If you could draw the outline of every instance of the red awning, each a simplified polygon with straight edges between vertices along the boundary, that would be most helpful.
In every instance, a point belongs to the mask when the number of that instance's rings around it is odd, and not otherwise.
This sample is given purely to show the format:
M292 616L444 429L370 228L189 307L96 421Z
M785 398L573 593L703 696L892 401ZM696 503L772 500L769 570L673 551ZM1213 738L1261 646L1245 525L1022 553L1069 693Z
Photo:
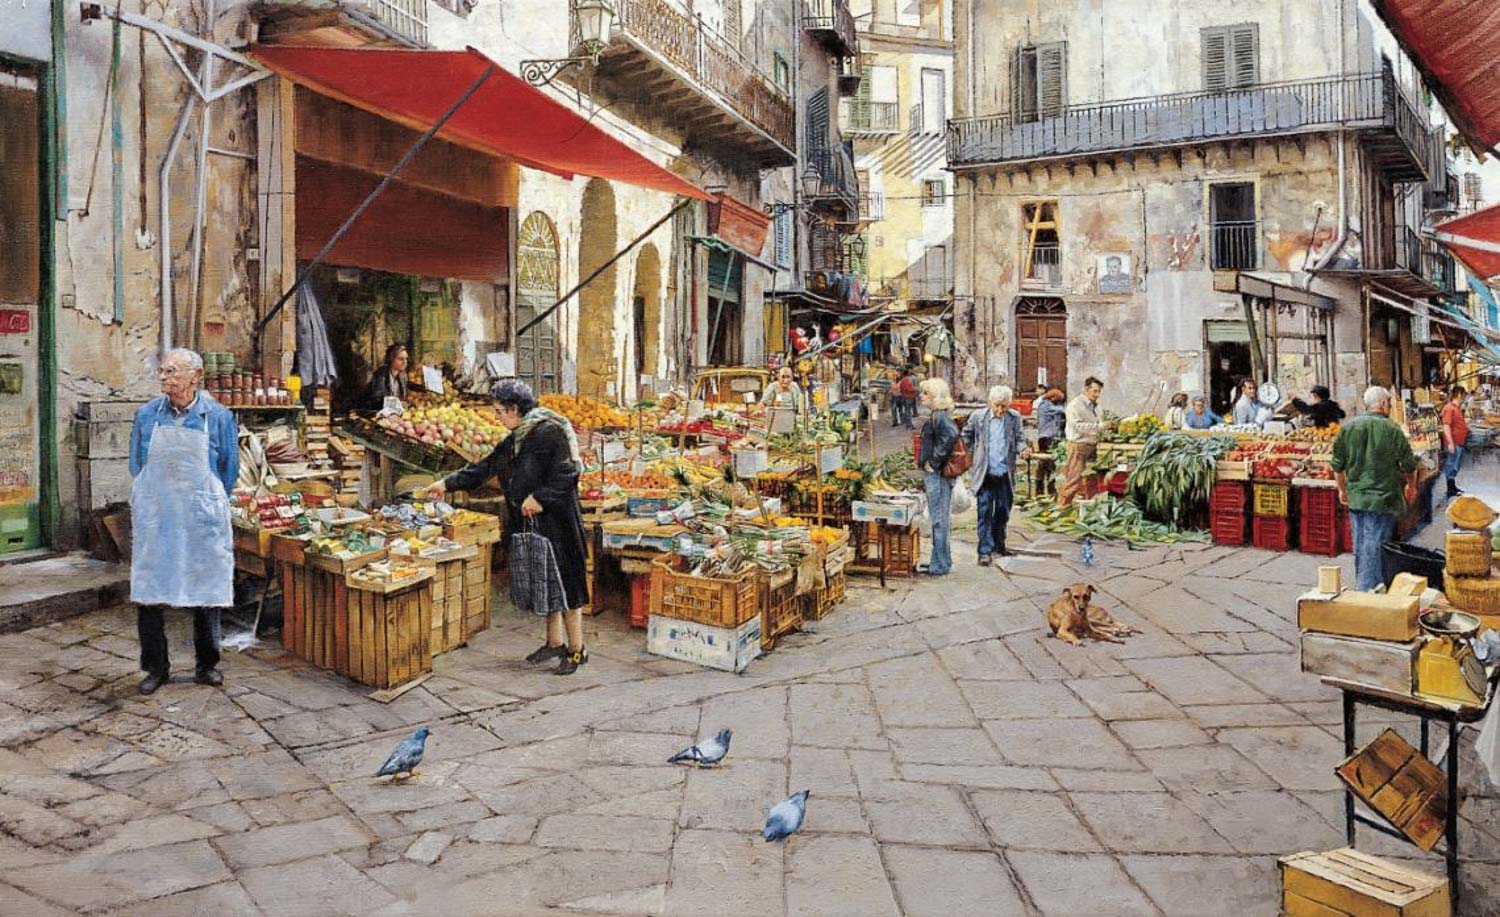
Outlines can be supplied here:
M1430 87L1461 132L1476 147L1486 152L1500 143L1500 77L1494 67L1495 40L1500 34L1500 4L1492 0L1373 0L1377 11L1427 78Z
M1492 282L1500 277L1500 205L1495 205L1439 224L1435 228L1434 237L1443 244L1476 275L1483 281Z
M299 85L418 130L426 130L492 65L495 72L437 133L445 140L567 178L580 174L704 200L710 195L641 155L573 111L504 69L476 50L453 51L260 46L247 52L260 64Z

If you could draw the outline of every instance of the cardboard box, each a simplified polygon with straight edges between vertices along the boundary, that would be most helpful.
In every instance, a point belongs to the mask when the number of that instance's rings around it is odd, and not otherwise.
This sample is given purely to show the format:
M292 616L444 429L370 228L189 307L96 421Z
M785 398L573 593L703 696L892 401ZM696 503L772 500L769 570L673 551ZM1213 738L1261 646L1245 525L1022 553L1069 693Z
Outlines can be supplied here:
M1447 778L1441 770L1391 729L1387 728L1374 740L1339 765L1336 772L1357 797L1386 819L1413 843L1424 851L1430 851L1442 837L1448 805Z
M751 661L761 654L761 616L756 614L735 628L718 627L656 615L649 615L647 627L647 651L652 654L680 660L711 668L737 673L743 671Z
M1416 661L1422 640L1416 639L1403 643L1349 637L1305 631L1301 636L1301 671L1373 686L1408 695L1412 690Z
M1280 859L1283 890L1283 913L1291 917L1450 917L1453 909L1447 879L1431 875L1348 848L1319 853L1306 850Z
M910 526L921 513L924 502L920 496L879 501L853 501L852 506L852 514L854 521L863 522L885 521L887 524L902 527Z
M1332 597L1317 593L1304 594L1298 601L1298 626L1302 630L1375 640L1406 642L1418 636L1417 618L1421 607L1418 598L1349 591Z

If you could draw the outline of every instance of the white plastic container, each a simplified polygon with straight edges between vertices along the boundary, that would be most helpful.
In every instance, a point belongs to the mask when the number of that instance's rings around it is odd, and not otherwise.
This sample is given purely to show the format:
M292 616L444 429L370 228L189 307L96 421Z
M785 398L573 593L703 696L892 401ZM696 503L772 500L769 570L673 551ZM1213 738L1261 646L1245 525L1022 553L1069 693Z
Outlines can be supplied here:
M737 673L742 671L761 654L761 620L758 614L736 628L723 628L657 615L649 615L647 630L647 651L652 654L684 661L710 668Z

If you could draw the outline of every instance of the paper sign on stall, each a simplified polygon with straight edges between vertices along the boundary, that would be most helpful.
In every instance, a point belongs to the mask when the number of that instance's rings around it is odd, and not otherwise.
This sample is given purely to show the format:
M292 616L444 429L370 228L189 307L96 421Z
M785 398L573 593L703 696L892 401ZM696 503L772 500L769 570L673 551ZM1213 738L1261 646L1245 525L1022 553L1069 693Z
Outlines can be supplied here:
M442 372L439 368L424 365L422 369L423 383L425 388L430 392L440 394L444 392L444 388Z
M486 366L492 376L496 378L506 378L516 376L514 355L507 352L493 352L486 355Z

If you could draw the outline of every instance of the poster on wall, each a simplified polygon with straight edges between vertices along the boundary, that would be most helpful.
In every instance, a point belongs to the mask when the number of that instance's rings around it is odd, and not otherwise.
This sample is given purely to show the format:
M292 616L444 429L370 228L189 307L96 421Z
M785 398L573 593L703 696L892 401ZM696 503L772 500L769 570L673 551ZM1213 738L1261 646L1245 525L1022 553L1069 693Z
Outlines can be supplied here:
M1133 292L1132 271L1132 259L1129 253L1105 253L1097 256L1096 266L1097 286L1099 294L1129 294Z

